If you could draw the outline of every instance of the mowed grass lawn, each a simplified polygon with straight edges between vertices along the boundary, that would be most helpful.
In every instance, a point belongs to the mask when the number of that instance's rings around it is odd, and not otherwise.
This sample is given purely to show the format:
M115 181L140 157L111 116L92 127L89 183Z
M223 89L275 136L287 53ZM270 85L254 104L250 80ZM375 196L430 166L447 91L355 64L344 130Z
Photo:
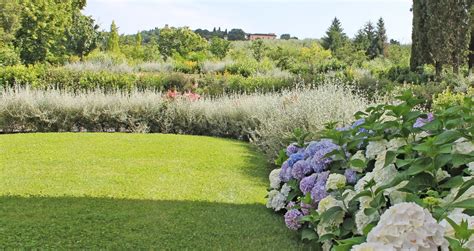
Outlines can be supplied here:
M64 133L60 134L30 134L0 135L0 248L88 248L166 249L283 250L302 248L296 234L286 229L282 217L265 208L265 199L269 169L263 157L244 142L206 137L148 134L84 134Z

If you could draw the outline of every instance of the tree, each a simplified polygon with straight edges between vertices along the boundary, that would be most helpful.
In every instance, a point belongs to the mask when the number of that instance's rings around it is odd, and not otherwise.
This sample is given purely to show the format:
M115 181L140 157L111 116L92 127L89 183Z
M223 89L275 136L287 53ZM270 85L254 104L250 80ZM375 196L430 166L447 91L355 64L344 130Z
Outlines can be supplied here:
M377 33L372 23L370 21L365 24L363 28L358 31L354 39L354 45L357 50L359 50L364 51L367 56L371 59L375 58L377 55L377 50L376 43Z
M452 65L454 73L459 73L459 69L461 65L465 62L466 56L469 52L470 34L470 13L471 5L470 0L450 0L451 2L450 6L451 8L449 15L452 35L451 40L453 48L452 55Z
M220 59L221 59L225 58L230 49L230 42L224 39L218 37L214 37L211 39L210 48L211 53Z
M177 53L181 56L184 57L188 56L190 52L201 52L207 49L208 44L206 40L186 27L182 28L166 27L160 31L160 36L158 42L160 52L163 56L166 59L170 57L175 53Z
M228 34L228 39L229 41L233 41L246 40L246 33L241 29L232 29Z
M328 29L326 33L326 36L322 38L322 46L326 49L330 49L333 53L344 46L344 44L348 41L348 37L347 36L343 31L343 29L339 20L335 17L331 25Z
M413 16L412 39L412 49L410 61L410 67L413 72L425 64L428 64L432 62L431 57L429 51L429 47L427 31L429 26L429 22L427 12L427 5L429 0L414 0L412 7Z
M376 39L375 43L377 55L381 55L385 57L387 56L387 43L388 37L387 39L385 24L383 18L378 19L376 35L375 41Z
M255 59L260 62L263 58L265 55L267 48L263 40L259 39L252 41L251 46L252 53Z
M73 19L72 24L69 28L66 33L67 39L67 47L70 54L77 55L82 59L93 50L98 47L98 26L96 26L92 17L82 15L78 9L73 15Z
M158 45L156 36L151 36L150 38L150 42L147 44L146 45L144 49L144 58L142 58L146 61L156 61L160 59L160 54L159 47Z
M20 0L22 8L21 10L20 27L16 33L16 38L14 44L19 50L22 61L27 64L31 64L39 62L45 62L56 63L64 61L67 56L66 40L65 33L72 23L72 17L71 13L74 13L72 1L40 0L31 1L27 0Z
M112 21L112 23L110 27L110 31L108 35L107 42L107 51L112 52L120 52L119 39L118 27L116 25L115 21Z
M291 35L289 34L282 34L280 37L280 39L284 40L288 40L291 39Z

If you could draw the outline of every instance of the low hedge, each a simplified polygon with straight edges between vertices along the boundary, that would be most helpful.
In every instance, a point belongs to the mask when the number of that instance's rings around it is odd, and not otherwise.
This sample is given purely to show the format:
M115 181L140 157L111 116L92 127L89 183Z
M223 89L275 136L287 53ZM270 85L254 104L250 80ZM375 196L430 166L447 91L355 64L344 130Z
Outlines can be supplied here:
M200 91L205 94L215 95L219 95L223 93L236 92L240 93L245 92L264 91L277 91L287 88L293 87L294 83L296 82L294 78L260 76L243 77L239 75L197 74L171 73L123 73L103 71L75 71L62 68L56 68L37 65L39 66L9 66L0 68L0 87L17 86L29 86L35 88L51 88L70 90L89 90L100 89L105 91L114 90L120 90L129 91L134 89L145 90L152 90L165 91L173 87L180 91L184 91L195 82L199 83Z

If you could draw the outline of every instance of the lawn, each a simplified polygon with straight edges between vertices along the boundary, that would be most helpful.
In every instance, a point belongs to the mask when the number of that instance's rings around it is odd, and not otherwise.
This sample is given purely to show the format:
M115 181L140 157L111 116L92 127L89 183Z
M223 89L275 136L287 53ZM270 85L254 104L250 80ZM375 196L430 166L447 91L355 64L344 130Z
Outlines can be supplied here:
M191 249L221 249L284 250L301 248L296 234L286 229L281 216L264 207L269 168L264 158L249 145L238 141L206 137L148 134L85 134L64 133L60 134L30 134L0 135L0 248L64 248Z

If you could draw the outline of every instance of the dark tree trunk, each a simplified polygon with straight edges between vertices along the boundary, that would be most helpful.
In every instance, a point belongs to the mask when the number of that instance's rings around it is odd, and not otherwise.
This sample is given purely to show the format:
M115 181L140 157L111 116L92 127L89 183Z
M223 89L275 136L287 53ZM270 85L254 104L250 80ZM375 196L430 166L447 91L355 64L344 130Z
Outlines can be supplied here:
M470 71L474 66L474 28L472 32L471 30L471 35L469 49L468 63L469 69Z

